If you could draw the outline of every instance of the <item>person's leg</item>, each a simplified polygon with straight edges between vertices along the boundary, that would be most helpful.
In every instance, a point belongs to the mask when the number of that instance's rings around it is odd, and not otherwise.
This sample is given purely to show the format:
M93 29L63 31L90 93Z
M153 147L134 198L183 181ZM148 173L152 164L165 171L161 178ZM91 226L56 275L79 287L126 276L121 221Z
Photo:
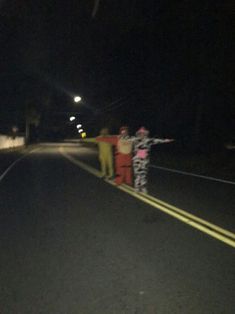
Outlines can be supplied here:
M138 173L135 177L134 183L134 187L136 192L140 192L140 182L141 178L139 174Z
M125 172L125 170L123 166L122 165L118 165L116 173L115 183L118 185L122 184L124 180Z
M113 165L113 161L112 154L108 154L107 157L107 162L108 176L109 178L113 178L114 174Z
M118 186L119 185L122 183L122 175L123 177L122 170L122 158L121 160L120 155L117 155L115 161L115 169L116 167L115 171L116 169L115 178L115 182Z
M123 174L123 178L122 183L126 183L128 185L132 186L132 156L129 154L122 156L122 163L123 167L122 168Z
M127 166L124 167L125 174L124 172L125 178L125 183L128 185L132 186L132 172L131 165Z
M142 165L141 170L140 187L141 192L144 193L148 193L147 188L147 182L148 166L149 162L145 160L144 159Z
M105 159L102 157L100 157L101 174L103 178L106 174L106 170Z
M140 177L140 191L143 193L148 193L147 188L147 177L146 173L142 173L142 175Z
M134 175L134 187L137 193L138 192L140 191L140 178L141 180L140 173L140 161L138 159L134 159L133 163Z
M124 182L125 174L125 164L126 164L125 160L125 156L121 155L123 154L118 154L115 161L116 161L116 174L115 183L118 185L122 184Z

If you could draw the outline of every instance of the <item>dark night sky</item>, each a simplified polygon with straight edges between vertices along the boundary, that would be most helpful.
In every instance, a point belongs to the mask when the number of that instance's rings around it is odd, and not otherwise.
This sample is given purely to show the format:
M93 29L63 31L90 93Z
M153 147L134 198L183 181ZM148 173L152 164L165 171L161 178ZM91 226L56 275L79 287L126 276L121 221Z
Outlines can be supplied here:
M182 1L152 0L147 1L127 0L112 1L100 0L96 14L92 17L95 1L91 0L38 1L32 0L1 0L0 5L0 46L1 86L0 121L2 125L22 122L25 103L34 103L44 115L51 115L55 112L74 110L71 97L75 94L80 94L84 100L83 108L79 109L83 114L83 119L88 120L87 128L92 130L109 123L115 130L121 123L128 123L133 129L143 124L151 129L152 133L164 136L182 137L199 141L202 137L213 141L235 138L233 127L235 109L234 100L234 8L231 1L198 1L186 0Z

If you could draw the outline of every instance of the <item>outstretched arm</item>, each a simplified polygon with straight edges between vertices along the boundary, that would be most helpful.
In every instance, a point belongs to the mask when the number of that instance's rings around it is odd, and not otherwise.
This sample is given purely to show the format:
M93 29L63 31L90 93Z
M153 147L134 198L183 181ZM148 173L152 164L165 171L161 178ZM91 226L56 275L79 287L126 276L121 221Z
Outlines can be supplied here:
M104 142L109 143L113 145L117 145L118 140L118 136L100 136L96 138L97 142Z
M164 143L169 143L174 141L174 139L163 139L153 138L152 137L151 142L152 145Z
M96 141L97 138L86 138L81 140L83 141L81 142L93 143L97 143L97 139Z

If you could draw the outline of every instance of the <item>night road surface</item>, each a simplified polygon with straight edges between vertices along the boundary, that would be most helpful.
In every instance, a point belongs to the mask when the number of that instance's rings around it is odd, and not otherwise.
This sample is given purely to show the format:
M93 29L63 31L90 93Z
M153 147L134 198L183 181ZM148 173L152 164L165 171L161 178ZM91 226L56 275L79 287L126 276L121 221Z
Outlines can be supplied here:
M96 314L185 314L234 314L235 273L234 269L235 259L234 248L172 217L96 177L65 158L62 152L81 160L96 164L96 153L81 145L43 145L17 163L0 182L0 233L1 249L0 272L0 314ZM171 188L164 191L164 176L161 185L158 181L159 195L166 196L165 201L174 200L178 187L173 185L179 179L173 179ZM229 212L222 222L222 227L232 231L232 216ZM215 215L213 223L217 222L218 210L215 206ZM203 218L213 217L213 212L207 212ZM206 197L203 194L198 207ZM150 190L154 193L156 188L152 185ZM203 209L209 207L210 199ZM197 213L192 205L189 209ZM186 206L185 200L180 201ZM230 189L227 193L232 196Z

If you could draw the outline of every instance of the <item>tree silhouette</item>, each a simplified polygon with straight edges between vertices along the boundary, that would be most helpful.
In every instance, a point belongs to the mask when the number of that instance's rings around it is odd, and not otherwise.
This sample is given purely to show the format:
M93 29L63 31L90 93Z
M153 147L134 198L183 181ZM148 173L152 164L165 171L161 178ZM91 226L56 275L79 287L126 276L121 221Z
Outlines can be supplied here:
M35 105L31 103L30 103L26 105L25 116L25 136L26 146L30 141L30 134L31 126L39 127L40 119L41 115L39 111Z

